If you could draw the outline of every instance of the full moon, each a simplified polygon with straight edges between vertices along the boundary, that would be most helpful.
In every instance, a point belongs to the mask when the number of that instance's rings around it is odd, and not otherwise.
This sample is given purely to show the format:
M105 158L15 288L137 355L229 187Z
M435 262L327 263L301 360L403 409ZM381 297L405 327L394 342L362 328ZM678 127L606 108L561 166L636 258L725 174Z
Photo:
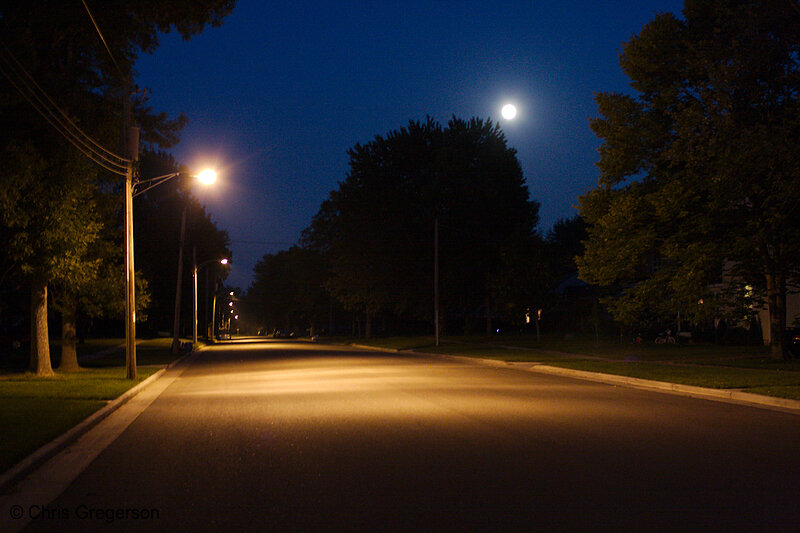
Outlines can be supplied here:
M502 107L501 113L503 117L508 120L514 119L517 113L516 107L512 104L507 104Z

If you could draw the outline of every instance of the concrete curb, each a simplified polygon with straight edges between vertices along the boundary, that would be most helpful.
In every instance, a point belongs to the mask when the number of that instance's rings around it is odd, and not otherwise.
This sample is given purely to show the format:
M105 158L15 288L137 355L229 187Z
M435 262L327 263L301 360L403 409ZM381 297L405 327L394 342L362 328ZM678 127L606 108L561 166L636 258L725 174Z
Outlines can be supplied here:
M557 367L535 362L518 363L499 360L464 356L428 353L360 345L350 345L357 348L399 353L412 353L419 356L425 356L467 363L479 364L530 372L535 372L603 383L618 386L623 386L645 390L685 396L780 411L800 415L800 400L795 400L761 395L734 390L716 389L651 380L618 375L593 372Z
M410 352L410 351L391 348L378 347L366 345L356 344L350 344L347 346L364 350L377 351L396 353L402 352L411 353L417 353L415 352Z
M781 411L800 415L800 401L796 400L762 395L727 389L716 389L637 378L577 370L539 364L524 368L524 370L554 375L558 375L622 386L681 395L697 398L738 404ZM511 369L516 365L510 364Z
M162 376L167 370L182 362L196 352L189 352L155 373L90 415L78 424L48 443L42 446L0 475L0 494L38 468L48 460L66 448L123 405ZM197 351L203 350L204 346Z

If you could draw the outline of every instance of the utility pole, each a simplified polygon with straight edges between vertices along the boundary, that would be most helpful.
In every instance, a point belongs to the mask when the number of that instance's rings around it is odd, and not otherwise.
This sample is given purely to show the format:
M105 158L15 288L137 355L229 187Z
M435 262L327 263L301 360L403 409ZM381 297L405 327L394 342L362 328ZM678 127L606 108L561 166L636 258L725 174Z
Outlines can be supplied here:
M126 154L128 161L126 171L124 192L125 196L125 257L126 279L126 377L132 380L136 378L135 302L135 281L133 227L133 209L134 163L138 158L139 129L133 125L131 105L131 85L130 78L127 78L123 104L123 136Z
M193 273L193 320L192 329L193 349L197 349L198 338L197 323L198 325L197 312L197 272L196 249L196 245L193 245L192 263Z
M438 217L435 218L434 231L434 309L435 341L435 345L439 347L439 239L438 232L439 226Z
M173 332L173 340L171 348L173 356L177 354L180 346L179 336L181 297L183 262L183 254L185 231L187 207L185 206L182 212L179 246L178 264L175 297Z

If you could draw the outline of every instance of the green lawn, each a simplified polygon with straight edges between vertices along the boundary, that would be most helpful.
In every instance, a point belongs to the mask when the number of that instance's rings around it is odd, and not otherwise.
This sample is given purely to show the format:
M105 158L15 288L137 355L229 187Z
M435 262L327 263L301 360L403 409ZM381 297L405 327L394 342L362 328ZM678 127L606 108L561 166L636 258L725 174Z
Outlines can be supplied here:
M40 447L69 429L135 385L147 378L174 359L169 350L169 338L142 342L137 348L137 380L125 379L124 352L120 347L113 353L87 363L80 371L72 373L57 373L52 377L37 377L27 372L5 369L0 371L0 448L0 472L4 471ZM120 339L106 339L88 342L83 347L86 353L120 346Z
M620 343L618 339L568 338L542 337L541 342L530 336L470 336L466 337L443 337L437 348L432 337L395 337L353 341L362 344L403 350L496 359L512 362L540 362L554 366L712 388L739 389L754 393L800 400L800 360L777 361L770 358L768 346L728 346L709 344L684 344L668 345Z

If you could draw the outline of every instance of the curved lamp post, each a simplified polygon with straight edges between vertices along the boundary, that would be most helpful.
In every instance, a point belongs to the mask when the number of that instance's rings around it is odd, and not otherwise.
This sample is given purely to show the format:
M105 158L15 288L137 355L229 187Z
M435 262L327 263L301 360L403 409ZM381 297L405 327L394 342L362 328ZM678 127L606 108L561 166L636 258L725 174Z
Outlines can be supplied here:
M185 172L177 172L144 180L133 180L132 165L129 165L128 173L126 177L125 198L125 253L126 275L126 378L131 379L136 379L135 313L135 279L134 256L133 219L133 209L132 202L133 198L182 174L189 175L196 178L205 185L210 185L216 181L216 173L212 170L205 170L199 174L189 174ZM137 136L134 142L138 147L138 129ZM182 223L182 233L185 225L185 217ZM141 186L145 187L137 190Z

